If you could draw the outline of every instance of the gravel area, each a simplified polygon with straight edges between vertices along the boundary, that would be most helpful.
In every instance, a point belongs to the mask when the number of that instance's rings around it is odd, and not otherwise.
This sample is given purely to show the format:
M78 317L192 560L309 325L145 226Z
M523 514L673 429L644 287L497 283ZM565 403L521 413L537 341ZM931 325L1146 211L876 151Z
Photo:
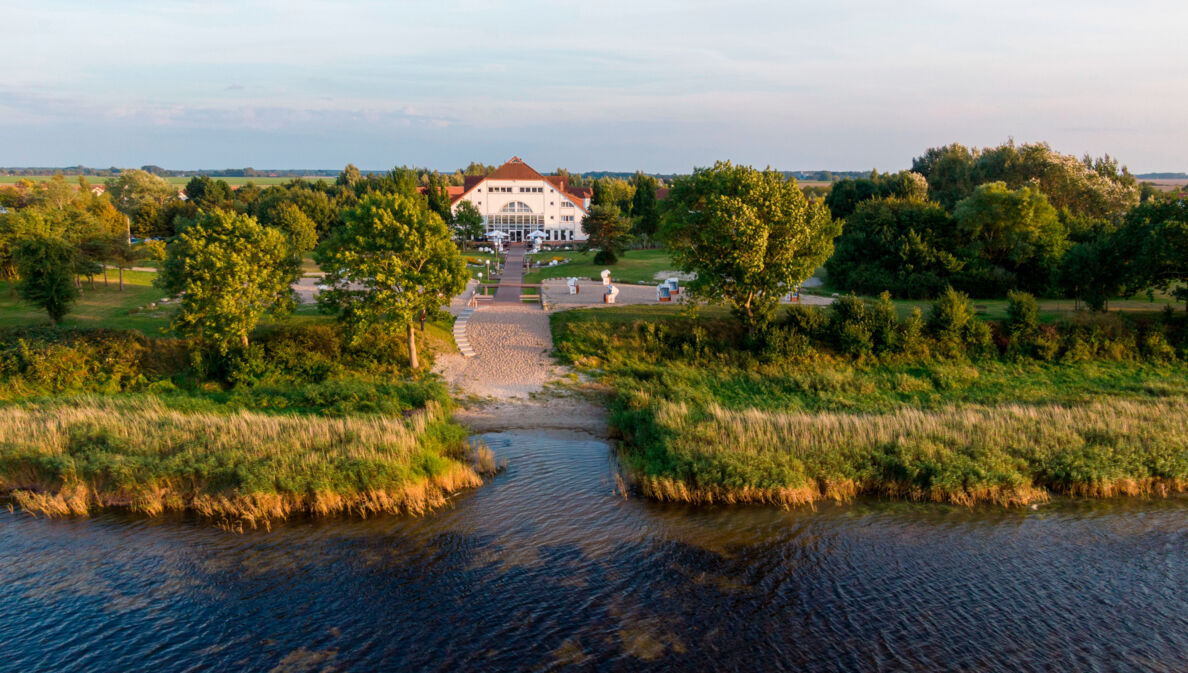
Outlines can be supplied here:
M467 336L478 357L467 359L456 353L440 356L435 369L450 383L466 393L481 397L510 398L524 398L543 389L545 383L561 376L566 370L556 364L549 354L553 347L547 314L539 306L501 303L481 304L468 320Z

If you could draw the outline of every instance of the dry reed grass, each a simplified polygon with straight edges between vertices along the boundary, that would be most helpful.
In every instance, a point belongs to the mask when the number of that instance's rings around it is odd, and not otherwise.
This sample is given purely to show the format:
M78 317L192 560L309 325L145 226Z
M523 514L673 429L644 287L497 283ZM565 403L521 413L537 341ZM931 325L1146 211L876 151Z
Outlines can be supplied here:
M449 423L444 410L434 403L406 418L372 416L340 418L265 415L247 412L229 414L185 413L168 409L154 398L86 398L0 408L0 492L9 492L26 511L54 516L81 515L99 507L123 507L153 516L168 510L188 510L236 526L256 526L302 513L311 515L401 513L422 513L443 504L450 493L483 483L476 471L461 461L465 458L465 432Z
M624 458L637 491L655 499L699 503L770 503L788 507L826 500L845 501L862 494L969 505L981 502L1015 505L1044 501L1052 493L1097 497L1166 495L1188 490L1188 399L1180 397L1154 400L1111 400L1074 406L1048 405L975 406L930 410L903 408L887 413L815 413L729 410L714 404L702 410L683 403L664 401L656 404L648 446L625 449Z

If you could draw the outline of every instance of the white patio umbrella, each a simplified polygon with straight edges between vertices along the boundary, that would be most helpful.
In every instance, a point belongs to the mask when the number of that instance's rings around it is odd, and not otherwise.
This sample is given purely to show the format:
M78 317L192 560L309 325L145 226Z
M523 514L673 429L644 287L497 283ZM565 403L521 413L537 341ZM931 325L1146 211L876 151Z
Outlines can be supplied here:
M532 238L543 238L548 237L546 233L540 230L536 230L527 234L527 237Z

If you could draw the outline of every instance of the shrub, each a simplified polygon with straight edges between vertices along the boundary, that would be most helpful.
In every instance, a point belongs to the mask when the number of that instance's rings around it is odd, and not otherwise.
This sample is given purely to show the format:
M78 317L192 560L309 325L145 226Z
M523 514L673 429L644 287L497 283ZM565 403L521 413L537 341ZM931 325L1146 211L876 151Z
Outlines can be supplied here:
M1143 355L1152 360L1160 362L1169 362L1176 360L1176 354L1175 350L1167 341L1162 333L1158 331L1151 331L1144 336L1142 340L1142 351Z
M959 340L967 324L975 318L966 295L948 287L932 305L928 319L928 327L931 334L937 338Z
M799 360L813 355L816 351L809 336L791 326L776 326L769 329L764 335L765 341L763 353L764 359L771 361L782 361Z
M891 299L890 293L884 291L877 302L868 311L868 320L873 341L873 346L877 353L885 353L898 351L901 347L901 324L894 304Z
M593 257L593 263L597 265L612 265L616 263L618 258L614 252L610 250L598 250Z
M788 308L782 323L794 331L811 338L821 338L829 322L825 313L819 309L801 305L793 305Z
M829 331L834 344L842 353L856 357L872 354L874 343L871 327L872 321L865 302L855 295L849 294L839 298L830 306Z
M976 318L965 294L958 292L950 287L933 304L929 315L928 326L930 333L936 338L944 353L951 357L967 354L971 346L978 352L988 350L992 345L992 336L988 326L982 321Z
M1011 291L1008 295L1007 317L1006 326L1012 338L1028 337L1035 333L1039 326L1038 310L1039 311L1037 300L1030 293Z

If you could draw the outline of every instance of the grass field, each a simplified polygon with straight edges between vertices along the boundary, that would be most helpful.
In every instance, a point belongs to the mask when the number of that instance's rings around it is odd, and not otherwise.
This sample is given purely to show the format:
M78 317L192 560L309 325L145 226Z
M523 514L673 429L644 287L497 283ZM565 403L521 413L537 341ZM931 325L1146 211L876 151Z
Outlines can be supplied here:
M1144 182L1150 182L1157 188L1162 191L1173 192L1188 186L1188 179L1153 179L1151 180L1144 180Z
M544 252L533 256L539 260L561 257L572 261L553 267L538 268L525 275L524 283L538 283L547 278L563 278L574 277L600 280L600 274L603 269L610 269L613 281L632 283L658 284L655 276L658 272L674 270L674 266L667 251L663 249L629 250L612 266L597 265L593 264L593 253L576 251Z
M157 334L169 323L170 313L168 308L145 309L165 296L163 291L151 285L156 273L124 271L125 290L121 292L118 288L118 271L108 270L108 285L104 285L101 276L97 277L94 289L85 279L79 298L63 321L64 326L139 330L149 334ZM14 292L10 282L0 282L0 326L11 327L47 325L51 322L45 312L22 301Z

